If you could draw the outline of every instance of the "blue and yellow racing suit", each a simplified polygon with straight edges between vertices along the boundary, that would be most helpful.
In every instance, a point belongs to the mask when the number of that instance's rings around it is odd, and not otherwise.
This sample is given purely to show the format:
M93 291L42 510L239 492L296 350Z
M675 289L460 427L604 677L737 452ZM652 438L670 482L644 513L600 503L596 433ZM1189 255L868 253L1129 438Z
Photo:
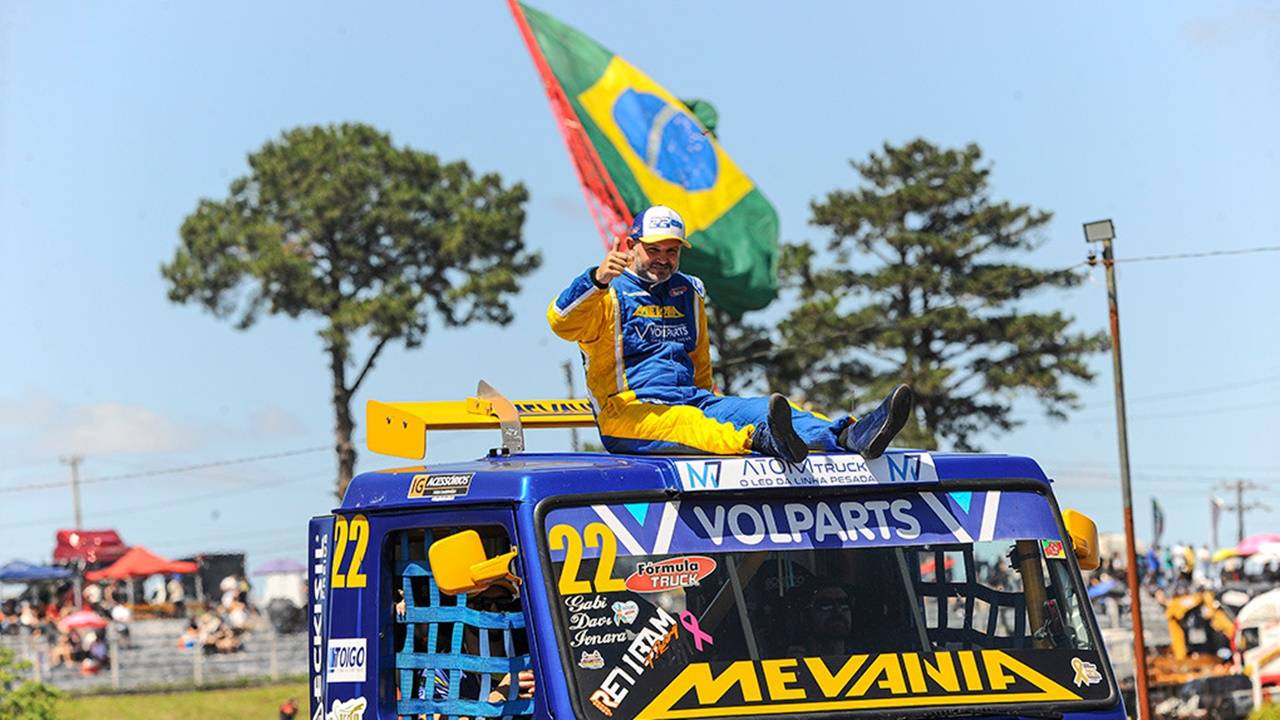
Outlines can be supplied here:
M604 287L594 281L594 267L579 275L549 306L548 317L552 330L563 339L577 342L583 356L589 393L605 447L612 452L750 454L753 434L767 421L767 397L731 397L714 394L703 286L698 278L677 272L664 282L650 283L628 270ZM813 450L839 451L836 438L850 419L846 416L834 420L793 408L793 428Z

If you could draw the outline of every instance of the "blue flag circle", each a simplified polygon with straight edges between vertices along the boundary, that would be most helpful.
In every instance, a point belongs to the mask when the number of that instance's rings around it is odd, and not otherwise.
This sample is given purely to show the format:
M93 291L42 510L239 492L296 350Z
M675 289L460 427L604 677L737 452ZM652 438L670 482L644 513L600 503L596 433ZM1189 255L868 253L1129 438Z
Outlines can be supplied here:
M709 138L705 137L696 121L686 112L656 95L629 89L619 95L613 106L613 117L631 147L657 175L690 191L709 189L715 185L718 172L718 164L715 150Z

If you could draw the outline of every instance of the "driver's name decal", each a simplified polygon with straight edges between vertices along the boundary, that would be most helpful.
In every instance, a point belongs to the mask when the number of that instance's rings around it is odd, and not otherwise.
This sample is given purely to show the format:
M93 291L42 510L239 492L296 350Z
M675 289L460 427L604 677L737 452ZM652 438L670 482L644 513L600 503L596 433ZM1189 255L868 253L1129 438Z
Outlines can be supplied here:
M731 662L727 664L690 663L636 715L636 720L703 718L731 715L763 715L905 707L1082 701L1082 696L1002 650L917 653L855 654L846 659L810 657Z

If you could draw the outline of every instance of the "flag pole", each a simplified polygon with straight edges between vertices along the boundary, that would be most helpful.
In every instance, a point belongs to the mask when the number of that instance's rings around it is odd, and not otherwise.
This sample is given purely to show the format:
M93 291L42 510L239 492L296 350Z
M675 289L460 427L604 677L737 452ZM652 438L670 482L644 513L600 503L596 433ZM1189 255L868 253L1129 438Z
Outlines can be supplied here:
M560 129L576 171L590 212L606 249L612 247L615 240L631 222L631 214L593 145L587 136L559 82L552 71L535 38L518 0L508 0L508 6L529 51L548 97L553 115Z

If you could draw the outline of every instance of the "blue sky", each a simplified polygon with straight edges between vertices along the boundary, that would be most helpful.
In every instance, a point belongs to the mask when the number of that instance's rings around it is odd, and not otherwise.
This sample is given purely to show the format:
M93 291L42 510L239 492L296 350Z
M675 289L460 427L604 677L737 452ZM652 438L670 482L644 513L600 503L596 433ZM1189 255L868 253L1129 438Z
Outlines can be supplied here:
M327 372L314 322L269 318L243 333L193 307L170 305L157 269L176 248L178 225L202 197L220 198L260 144L297 125L360 120L390 133L396 142L522 181L530 188L526 240L544 253L544 266L526 281L513 325L432 332L422 349L387 351L356 399L413 400L463 398L482 376L513 397L562 396L560 363L577 355L545 327L545 303L572 275L598 260L600 246L530 60L503 3L382 3L355 11L345 4L11 3L0 5L0 316L6 347L0 366L0 491L5 559L47 560L56 528L71 525L70 493L65 487L14 492L13 487L64 480L60 455L82 452L86 479L325 446L333 436ZM992 165L995 196L1055 211L1044 244L1028 261L1049 268L1083 260L1082 221L1114 217L1119 258L1279 244L1280 8L1264 3L1143 2L1086 5L897 3L544 2L536 5L588 33L682 97L705 97L719 108L721 142L779 208L784 240L826 240L807 220L810 199L856 182L847 161L920 135L945 146L979 142ZM1268 487L1252 497L1279 507L1280 455L1275 414L1280 407L1279 253L1119 266L1138 530L1150 532L1150 497L1159 496L1169 519L1169 540L1206 541L1209 493L1221 481L1247 478ZM332 507L333 454L324 450L200 471L85 484L85 526L118 528L126 540L172 555L221 550L248 551L251 565L303 552L306 517ZM1048 423L1031 403L1018 405L1024 428L983 442L986 448L1037 456L1056 479L1060 502L1094 514L1104 531L1121 527L1110 361L1097 356L1098 382L1081 390L1086 406L1064 424ZM1085 330L1106 328L1105 287L1100 273L1078 290L1039 297L1032 306L1065 308ZM494 442L488 433L429 437L429 458L476 457ZM533 449L565 448L564 433L530 434ZM1278 529L1275 512L1254 512L1249 530ZM362 470L396 462L363 452Z

